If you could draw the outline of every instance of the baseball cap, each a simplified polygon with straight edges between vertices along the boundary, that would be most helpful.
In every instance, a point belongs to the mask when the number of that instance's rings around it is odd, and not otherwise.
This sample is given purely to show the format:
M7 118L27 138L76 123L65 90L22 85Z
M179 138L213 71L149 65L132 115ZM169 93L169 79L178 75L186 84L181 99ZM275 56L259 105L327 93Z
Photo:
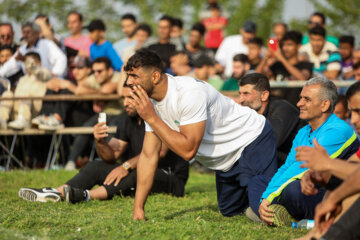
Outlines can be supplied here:
M256 25L253 21L249 20L247 21L243 24L243 28L245 32L251 33L255 33L256 31Z
M106 27L104 23L101 19L95 19L93 20L89 23L90 24L84 27L85 28L89 30L89 32L91 32L97 30L101 30L105 31L106 29Z
M88 58L84 56L79 56L79 55L75 57L72 63L72 66L76 68L81 68L86 67L90 68L91 66L91 64L89 58Z

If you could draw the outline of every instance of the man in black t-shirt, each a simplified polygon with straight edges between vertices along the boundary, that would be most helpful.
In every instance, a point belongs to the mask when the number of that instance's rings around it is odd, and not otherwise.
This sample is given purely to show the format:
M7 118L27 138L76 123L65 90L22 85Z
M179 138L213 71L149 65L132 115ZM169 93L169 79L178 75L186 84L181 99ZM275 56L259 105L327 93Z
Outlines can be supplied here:
M52 201L60 201L63 196L67 202L75 203L95 199L103 200L110 199L115 195L130 196L134 196L136 189L136 182L137 178L136 171L137 163L142 147L145 131L144 121L139 117L135 109L129 107L130 95L130 88L124 87L123 93L125 112L121 115L116 135L108 142L105 140L108 136L108 128L105 123L99 123L94 126L94 135L96 142L96 147L98 155L102 158L102 161L94 161L89 163L75 176L65 184L55 189L51 188L36 189L30 188L21 188L19 192L19 196L26 200L43 202ZM189 168L188 163L171 151L163 143L160 155L161 159L159 162L157 171L155 173L154 183L151 190L154 193L168 193L179 197L184 195L184 189L188 176L188 172ZM119 158L125 160L122 164L116 163ZM99 185L100 187L90 190L94 185Z
M312 72L313 66L311 62L305 61L299 61L298 56L298 51L301 45L302 34L298 32L294 31L290 31L285 34L280 43L276 51L268 49L265 56L256 69L256 72L265 73L271 80L280 81L303 80L308 80L312 76ZM295 106L299 99L299 95L302 88L284 88L282 89L273 89L272 94L276 96L287 100ZM268 69L266 65L270 58L276 60Z

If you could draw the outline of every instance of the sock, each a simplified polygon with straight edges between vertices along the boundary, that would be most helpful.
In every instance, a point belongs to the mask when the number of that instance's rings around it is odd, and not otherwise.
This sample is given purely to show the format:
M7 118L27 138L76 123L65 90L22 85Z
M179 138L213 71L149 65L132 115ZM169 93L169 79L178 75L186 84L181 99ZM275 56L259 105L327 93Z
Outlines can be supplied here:
M91 200L90 198L90 194L88 190L85 190L84 193L84 198L86 202L87 202Z

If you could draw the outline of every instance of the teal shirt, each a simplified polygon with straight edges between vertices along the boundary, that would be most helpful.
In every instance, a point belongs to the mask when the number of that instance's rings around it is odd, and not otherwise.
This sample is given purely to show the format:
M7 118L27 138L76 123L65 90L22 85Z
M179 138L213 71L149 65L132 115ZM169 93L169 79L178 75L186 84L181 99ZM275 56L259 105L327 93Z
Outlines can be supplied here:
M225 81L225 83L223 85L221 90L224 91L238 91L239 89L239 85L237 79L236 79L233 77L232 77Z
M335 46L339 48L339 42L338 38L334 37L335 36L326 35L326 41L333 43ZM310 36L306 35L304 37L303 35L302 41L302 45L304 45L308 43L309 43L309 37Z

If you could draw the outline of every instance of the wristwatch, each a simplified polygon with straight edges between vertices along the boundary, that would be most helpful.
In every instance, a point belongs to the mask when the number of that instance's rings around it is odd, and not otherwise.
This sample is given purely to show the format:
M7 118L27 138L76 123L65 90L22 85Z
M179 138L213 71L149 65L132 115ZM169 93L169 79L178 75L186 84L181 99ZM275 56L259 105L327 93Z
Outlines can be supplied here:
M131 166L128 162L124 162L122 165L122 166L125 170L130 171L131 170Z

